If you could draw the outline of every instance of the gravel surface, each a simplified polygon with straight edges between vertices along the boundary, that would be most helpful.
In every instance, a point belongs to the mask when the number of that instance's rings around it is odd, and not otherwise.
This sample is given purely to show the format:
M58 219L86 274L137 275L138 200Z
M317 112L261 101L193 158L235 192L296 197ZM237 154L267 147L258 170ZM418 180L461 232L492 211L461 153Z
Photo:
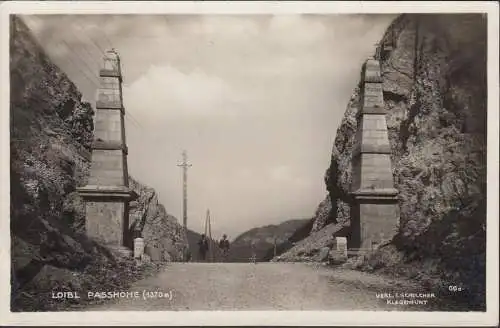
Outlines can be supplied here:
M427 292L407 282L394 280L361 272L329 268L318 265L299 263L171 263L158 275L135 283L129 291L140 297L109 300L103 305L84 309L95 311L110 311L122 310L126 311L195 310L349 310L422 311L427 309L426 305L401 305L387 304L387 300L375 297L377 293L404 292ZM144 299L143 291L151 292L160 291L169 296ZM430 298L428 302L434 302Z

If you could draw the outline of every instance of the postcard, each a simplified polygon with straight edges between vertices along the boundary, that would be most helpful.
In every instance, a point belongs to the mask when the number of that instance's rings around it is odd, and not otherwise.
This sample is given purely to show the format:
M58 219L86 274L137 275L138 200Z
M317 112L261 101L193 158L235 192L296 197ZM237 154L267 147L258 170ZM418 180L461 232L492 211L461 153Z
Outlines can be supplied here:
M498 4L491 2L432 3L428 2L252 2L16 1L1 3L2 108L1 113L2 171L2 324L171 325L498 325Z

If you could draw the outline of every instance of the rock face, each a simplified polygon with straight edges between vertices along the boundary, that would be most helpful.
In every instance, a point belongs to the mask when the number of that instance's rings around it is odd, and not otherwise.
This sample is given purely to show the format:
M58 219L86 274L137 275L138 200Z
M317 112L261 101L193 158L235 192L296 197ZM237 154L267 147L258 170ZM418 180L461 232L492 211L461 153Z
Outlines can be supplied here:
M10 180L11 196L10 213L12 274L11 279L12 291L11 310L16 311L33 311L52 310L60 306L50 299L51 290L66 290L73 288L119 288L139 276L139 271L131 261L121 259L102 246L89 240L84 233L85 222L84 203L74 189L87 183L91 155L89 151L93 135L93 111L91 105L81 100L81 94L63 71L53 64L33 37L27 27L19 17L12 17L10 52L11 103L10 110ZM155 241L162 238L163 260L173 260L177 259L176 228L176 220L168 215L155 199L148 199L143 191L141 201L137 202L138 208L148 208L141 226L143 234ZM148 188L136 185L141 192ZM167 246L171 242L173 249Z
M297 229L307 224L308 220L306 219L295 219L286 221L278 225L271 225L255 228L243 233L232 241L229 254L229 261L236 262L248 262L252 255L252 244L254 245L257 261L261 261L268 260L269 255L274 253L274 244L276 238L276 246L281 245L287 241Z
M396 188L399 192L400 218L399 233L391 242L381 246L378 251L357 262L355 267L367 270L379 269L409 275L420 271L419 280L447 283L459 280L470 288L464 296L471 305L484 306L485 283L486 161L486 105L487 101L486 64L486 18L479 14L455 15L402 15L389 27L381 42L381 65L386 116L392 153L391 157ZM351 160L359 116L359 87L354 92L338 130L325 180L331 203L330 215L318 215L313 233L296 247L305 249L311 245L313 237L316 250L331 242L314 236L317 230L333 229L330 225L350 226L350 210L348 193L352 180ZM299 251L283 255L297 259Z
M131 231L138 231L144 239L145 245L145 253L150 257L152 261L181 261L184 248L187 244L187 240L182 233L182 228L177 219L171 215L167 213L163 205L158 202L157 194L154 189L144 186L130 176L129 180L130 186L139 196L138 199L130 203L130 215Z
M43 277L46 266L62 271L73 271L82 273L90 267L113 265L114 260L98 245L89 241L83 233L84 224L83 203L75 191L77 185L85 183L85 178L88 174L90 154L89 147L92 139L93 121L93 111L90 104L81 101L81 95L75 86L61 70L51 62L33 38L20 18L14 17L12 23L10 51L11 105L10 110L10 164L11 202L10 207L12 282L12 310L39 310L49 303L44 298L57 283ZM27 294L32 298L22 297Z
M88 173L90 154L88 150L92 138L93 120L93 111L90 105L81 101L81 95L75 86L61 70L51 62L31 36L27 28L19 18L13 18L14 25L10 53L11 95L10 120L11 149L11 211L12 255L14 271L35 260L62 266L77 267L90 260L89 249L84 247L81 241L77 241L73 232L81 232L84 225L83 204L75 192L76 186L84 181Z

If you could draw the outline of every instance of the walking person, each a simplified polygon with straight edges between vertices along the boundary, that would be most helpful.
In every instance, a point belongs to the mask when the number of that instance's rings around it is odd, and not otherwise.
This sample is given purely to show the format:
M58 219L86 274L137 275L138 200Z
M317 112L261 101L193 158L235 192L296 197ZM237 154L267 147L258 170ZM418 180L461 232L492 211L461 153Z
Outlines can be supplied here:
M189 248L187 247L189 246L184 246L183 253L184 261L186 262L190 262L191 260L191 252Z
M206 260L206 256L209 249L208 241L204 233L203 235L202 233L201 238L198 243L199 249L199 257L200 261L205 262Z
M251 242L251 254L252 254L250 259L252 263L256 264L257 255L256 252L256 242L257 241L253 240Z
M221 240L219 242L219 248L221 249L222 253L222 261L225 262L226 262L228 257L230 245L229 242L229 240L227 240L227 235L225 234L223 234L223 236Z

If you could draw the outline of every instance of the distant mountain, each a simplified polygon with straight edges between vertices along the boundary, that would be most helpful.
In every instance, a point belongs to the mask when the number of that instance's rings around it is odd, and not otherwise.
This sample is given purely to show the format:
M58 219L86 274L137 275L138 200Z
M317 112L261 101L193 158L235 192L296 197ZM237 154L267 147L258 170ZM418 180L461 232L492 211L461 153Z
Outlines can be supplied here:
M275 251L274 246L268 250L262 259L264 261L272 261L273 257L278 256L286 252L290 249L297 243L307 237L313 228L315 221L316 223L316 218L306 219L305 223L300 226L292 233L290 237L277 245Z
M275 241L277 246L284 243L298 230L304 226L307 225L310 219L292 219L277 225L270 225L254 228L238 236L231 244L229 255L229 261L234 262L248 262L252 255L251 245L253 241L255 245L256 255L257 261L265 261L267 257L268 252L274 252Z

